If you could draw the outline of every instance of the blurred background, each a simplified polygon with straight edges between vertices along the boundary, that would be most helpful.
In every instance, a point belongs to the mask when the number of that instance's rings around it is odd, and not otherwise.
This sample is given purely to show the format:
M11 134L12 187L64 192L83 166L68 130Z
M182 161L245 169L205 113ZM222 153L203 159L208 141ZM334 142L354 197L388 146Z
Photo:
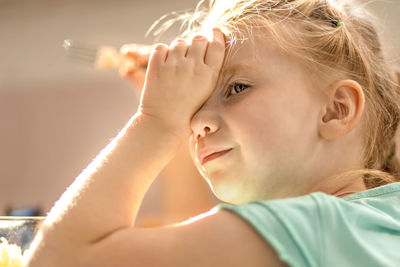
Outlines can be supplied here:
M37 208L37 215L45 215L54 203L79 174L122 128L137 109L136 90L127 80L120 77L117 70L97 70L70 60L62 46L63 39L70 39L95 45L111 45L117 48L126 43L152 44L156 39L152 36L145 38L145 34L154 21L167 13L178 10L191 10L196 6L197 0L71 0L67 1L53 0L0 0L0 211L0 215L6 215L13 211L29 208ZM367 8L379 16L384 27L382 34L388 57L394 62L399 62L400 41L399 26L400 0L390 1L360 1L367 4ZM152 216L160 212L163 200L160 193L162 186L157 179L146 196L139 217ZM176 35L177 26L162 36L157 42L170 43Z

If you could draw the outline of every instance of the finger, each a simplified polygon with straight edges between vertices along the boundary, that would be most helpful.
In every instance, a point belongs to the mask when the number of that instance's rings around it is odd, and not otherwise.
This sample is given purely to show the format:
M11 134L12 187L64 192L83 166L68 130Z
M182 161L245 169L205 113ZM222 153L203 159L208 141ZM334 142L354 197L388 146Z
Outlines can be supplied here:
M129 44L124 44L120 49L120 53L124 56L132 57L136 59L137 60L144 61L148 61L149 58L152 51L153 47L152 45Z
M186 54L188 47L187 43L184 39L178 38L173 41L170 46L170 50L168 54L167 60L170 61L175 61L175 60L184 58L186 55Z
M124 67L121 67L119 70L119 75L122 77L130 77L134 71L132 69Z
M138 53L138 49L139 49L137 45L135 44L126 44L122 46L121 45L120 52L122 55L131 56L136 56Z
M147 74L143 71L135 71L123 69L120 69L119 72L122 77L127 79L133 83L140 95L141 90L144 84L145 78L145 74Z
M145 79L145 73L141 72L137 72L132 75L132 80L137 84L137 88L139 92L139 94L140 94L144 85Z
M145 69L144 65L140 65L135 61L129 60L125 60L122 65L119 69L119 72L120 76L125 77L127 77L133 74L133 73L140 72L145 73L146 71L146 67Z
M168 53L169 49L167 45L160 43L155 45L150 56L149 63L149 68L156 67L156 68L159 66L164 64L167 57L168 57Z
M201 35L196 35L192 40L186 56L188 58L192 58L196 60L198 59L203 63L204 63L205 55L207 48L209 42L208 42L207 38Z
M141 73L135 72L133 74L126 78L131 81L135 88L138 95L140 95L143 87L144 86L145 78L145 73L139 72Z
M126 44L128 45L124 45L120 48L120 52L123 58L122 64L123 64L122 68L126 69L131 68L132 70L137 69L141 69L145 70L147 67L151 52L152 52L153 46L148 45ZM120 72L122 73L126 72L125 70Z
M151 45L139 45L138 48L138 54L144 57L149 57L150 54L152 50L153 46Z
M145 54L147 55L138 55L137 59L136 57L136 62L137 60L138 65L142 66L147 65L149 60L150 54Z
M219 69L222 65L224 59L225 53L225 36L223 32L219 29L217 28L213 28L213 37L212 41L210 41L206 52L205 59L205 64Z

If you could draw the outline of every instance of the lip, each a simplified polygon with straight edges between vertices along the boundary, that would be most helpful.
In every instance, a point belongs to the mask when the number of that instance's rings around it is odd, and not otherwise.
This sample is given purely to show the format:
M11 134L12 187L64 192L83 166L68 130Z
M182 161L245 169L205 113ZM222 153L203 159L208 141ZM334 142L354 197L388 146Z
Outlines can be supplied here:
M213 150L207 149L209 150L203 150L198 153L198 158L201 164L203 165L207 162L219 157L229 152L232 148L228 149L222 150Z

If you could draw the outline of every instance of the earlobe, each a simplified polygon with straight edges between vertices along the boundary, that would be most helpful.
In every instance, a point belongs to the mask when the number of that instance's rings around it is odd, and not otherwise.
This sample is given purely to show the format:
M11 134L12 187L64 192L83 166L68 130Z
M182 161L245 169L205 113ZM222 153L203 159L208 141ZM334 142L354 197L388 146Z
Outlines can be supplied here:
M321 113L321 117L319 121L318 129L321 137L327 140L333 140L344 136L355 128L360 120L364 109L365 99L363 91L360 85L355 80L341 80L328 87L327 92L327 97Z

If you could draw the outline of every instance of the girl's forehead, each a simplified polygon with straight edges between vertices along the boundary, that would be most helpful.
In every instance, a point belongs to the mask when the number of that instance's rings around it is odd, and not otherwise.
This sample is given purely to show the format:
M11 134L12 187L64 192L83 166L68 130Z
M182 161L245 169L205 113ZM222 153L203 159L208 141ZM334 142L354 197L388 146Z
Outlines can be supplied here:
M271 39L267 38L254 37L250 38L232 41L228 39L229 44L231 43L233 44L227 46L223 68L228 68L234 65L242 64L244 65L265 64L267 61L270 64L279 62L283 61L285 56L282 52L274 43Z
M308 75L303 65L302 61L292 55L284 53L271 39L265 38L251 38L237 42L235 42L233 46L228 48L226 54L224 63L221 70L221 77L230 77L231 74L236 74L251 75L250 77L258 77L253 75L259 75L260 79L263 78L273 81L278 81L289 74L292 76L298 75L304 78Z

